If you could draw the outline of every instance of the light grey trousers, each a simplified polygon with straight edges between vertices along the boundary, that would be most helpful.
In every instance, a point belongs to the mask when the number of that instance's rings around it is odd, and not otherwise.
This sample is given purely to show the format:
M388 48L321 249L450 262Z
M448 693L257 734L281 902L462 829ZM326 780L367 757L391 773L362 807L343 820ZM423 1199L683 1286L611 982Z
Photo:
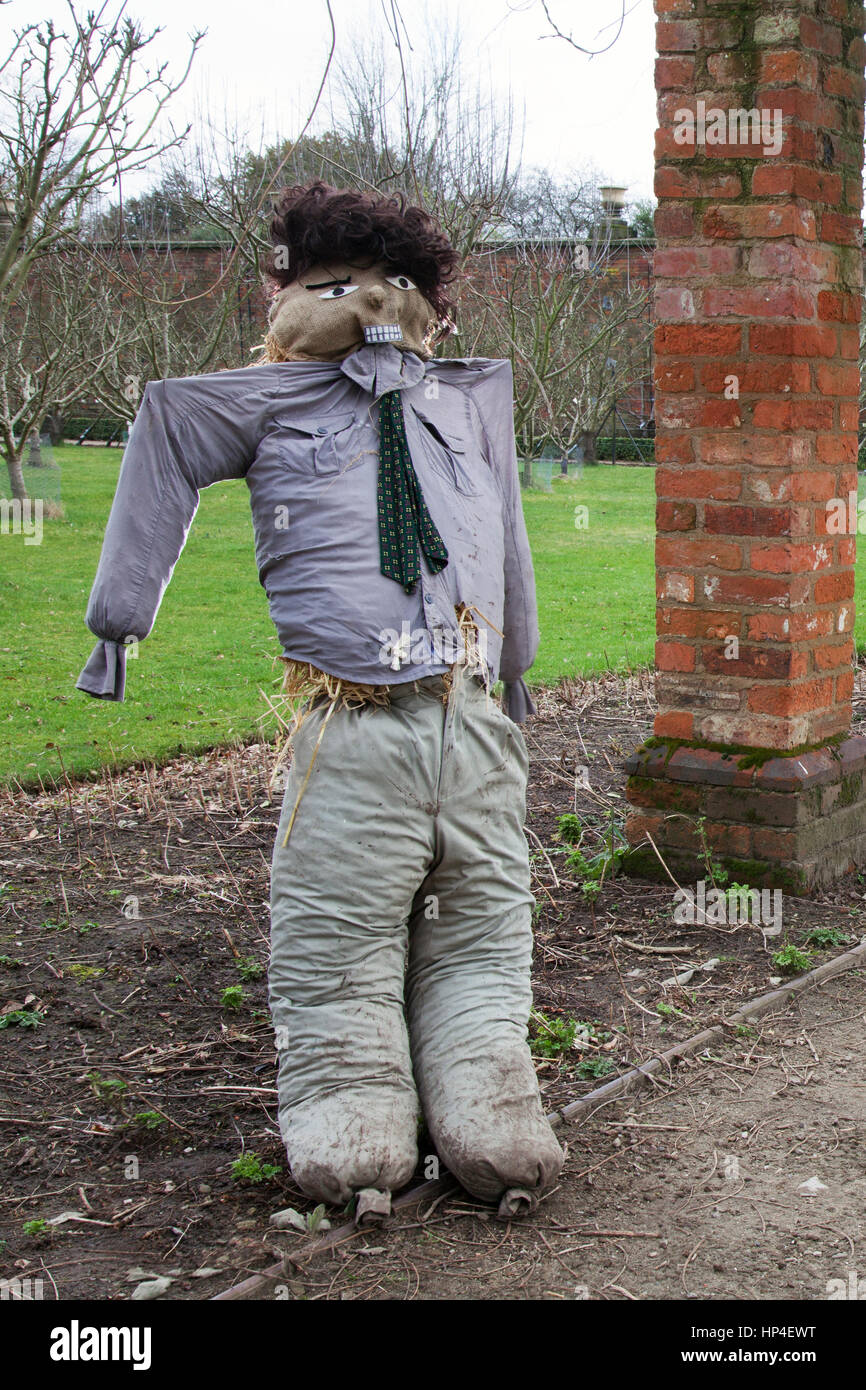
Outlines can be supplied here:
M283 839L327 712L321 704L310 711L297 734L273 859L271 895L272 949L269 990L279 1055L279 1117L293 1177L308 1196L338 1204L363 1187L395 1190L410 1181L416 1166L419 1107L443 1163L474 1196L494 1200L506 1187L544 1188L556 1178L564 1156L544 1115L526 1037L531 1000L532 904L524 820L527 756L523 735L474 680L457 671L447 707L439 677L393 687L390 707L334 711L328 723L286 847Z

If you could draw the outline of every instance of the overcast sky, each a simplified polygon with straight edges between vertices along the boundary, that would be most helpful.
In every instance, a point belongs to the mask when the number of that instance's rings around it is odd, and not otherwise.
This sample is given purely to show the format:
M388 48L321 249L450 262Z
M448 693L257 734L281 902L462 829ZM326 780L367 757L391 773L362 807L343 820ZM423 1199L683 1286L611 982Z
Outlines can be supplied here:
M627 185L629 200L651 196L654 113L652 0L625 0L628 11L620 36L610 50L589 58L557 38L543 38L550 31L539 0L473 0L458 6L451 0L398 0L412 48L422 53L427 24L457 17L466 39L467 74L489 84L505 106L510 89L519 123L525 114L524 162L564 173L594 167L605 181ZM181 125L207 108L218 115L227 108L251 129L289 135L306 121L320 81L330 42L330 25L324 0L128 0L126 12L164 31L158 41L160 54L179 66L187 49L187 35L198 26L208 30L188 83L172 105L173 118ZM548 0L556 24L587 48L601 49L615 36L623 0ZM350 55L357 34L368 29L386 34L382 0L332 0L337 36L337 57ZM69 6L54 0L14 0L0 10L0 30L5 41L10 30L41 15L67 27ZM327 105L323 105L310 130L327 128ZM113 14L121 0L106 8Z

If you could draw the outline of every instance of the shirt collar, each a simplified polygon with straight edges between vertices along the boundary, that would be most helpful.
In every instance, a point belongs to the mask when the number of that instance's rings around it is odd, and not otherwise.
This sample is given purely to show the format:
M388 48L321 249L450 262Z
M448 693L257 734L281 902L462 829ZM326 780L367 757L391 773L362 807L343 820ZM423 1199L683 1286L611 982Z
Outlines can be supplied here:
M412 387L422 380L426 373L426 365L416 354L400 350L390 344L380 345L365 345L342 361L341 370L351 380L377 398L391 391Z

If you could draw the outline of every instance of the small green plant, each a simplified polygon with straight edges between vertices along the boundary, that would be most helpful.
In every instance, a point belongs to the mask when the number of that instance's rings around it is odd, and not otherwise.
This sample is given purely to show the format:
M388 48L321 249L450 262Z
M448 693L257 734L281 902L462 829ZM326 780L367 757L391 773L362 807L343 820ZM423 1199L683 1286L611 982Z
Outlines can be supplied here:
M44 1016L41 1011L22 1009L9 1012L0 1016L0 1029L5 1029L14 1026L25 1028L36 1028L44 1022Z
M810 945L820 949L829 949L847 944L850 939L848 935L835 928L813 928L804 935L803 941L806 946Z
M328 1229L330 1224L325 1217L326 1208L323 1204L319 1204L312 1212L308 1213L306 1218L307 1230L310 1235L315 1235L321 1228Z
M598 898L601 892L602 884L599 879L585 879L581 886L582 895L589 904L594 904Z
M238 985L233 985L225 988L222 992L220 999L221 1006L225 1009L235 1011L241 1009L244 999L244 992L242 986Z
M49 1229L47 1221L43 1219L34 1219L23 1223L22 1229L25 1236L32 1237L39 1237L49 1233Z
M725 896L729 905L738 906L740 894L749 894L751 891L749 885L734 882L725 888ZM718 872L720 866L716 865L716 871ZM725 873L724 868L720 872Z
M749 1025L743 1024L735 1025L734 1031L737 1036L743 1038L757 1038L757 1030Z
M118 1078L106 1078L96 1071L92 1071L87 1074L87 1079L90 1083L96 1095L102 1099L108 1099L121 1100L128 1089L128 1083Z
M265 969L254 957L239 957L236 963L241 978L246 981L252 981L261 978L265 973Z
M701 843L701 854L707 874L714 887L724 887L729 877L728 872L720 862L714 859L707 840L706 831L706 816L697 816L695 823Z
M772 956L772 962L783 975L795 975L805 972L811 965L813 961L813 955L809 950L800 950L789 941L781 950Z
M567 814L557 817L557 837L563 842L574 845L579 844L583 834L583 827L579 817L574 814Z
M579 1075L586 1079L599 1079L611 1073L614 1069L614 1065L611 1059L607 1057L599 1057L595 1058L584 1058L578 1064L576 1070Z
M666 1018L677 1017L684 1017L682 1011L669 1004L660 1001L656 1006L656 1010L661 1016Z
M628 848L622 821L612 809L608 814L608 822L602 837L602 848L588 857L577 847L567 856L566 865L582 882L598 882L599 890L605 879L614 876ZM590 893L587 899L592 903L598 895Z
M129 1127L137 1127L149 1131L155 1131L168 1121L165 1116L156 1111L151 1110L147 1111L139 1112L133 1116L129 1122Z
M4 966L10 969L17 969L23 967L25 962L21 959L6 955L0 955L0 965Z
M550 1059L564 1056L573 1046L577 1030L577 1022L573 1019L566 1020L550 1018L540 1012L532 1011L530 1018L530 1026L535 1028L534 1035L530 1035L530 1050L536 1056Z
M263 1163L257 1153L251 1151L232 1162L232 1175L235 1180L253 1183L260 1183L275 1177L282 1171L279 1165Z
M68 967L68 972L77 980L81 982L100 977L105 973L104 968L94 966L90 966L80 963L74 963Z

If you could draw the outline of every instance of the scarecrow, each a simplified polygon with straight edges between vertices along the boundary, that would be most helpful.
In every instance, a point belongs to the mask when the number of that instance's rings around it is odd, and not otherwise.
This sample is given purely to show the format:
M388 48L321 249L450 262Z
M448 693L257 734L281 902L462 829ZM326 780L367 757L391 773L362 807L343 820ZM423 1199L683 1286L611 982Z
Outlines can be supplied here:
M205 486L243 476L250 491L258 569L282 647L288 694L298 702L283 808L272 862L270 1002L277 1040L280 1125L295 1182L312 1198L343 1204L359 1193L381 1211L416 1170L421 1116L441 1160L470 1193L514 1211L530 1205L558 1174L564 1157L543 1112L528 1044L532 905L524 820L527 750L518 724L534 709L522 678L538 647L534 579L519 495L509 363L495 359L432 359L433 345L450 331L455 253L433 218L401 199L340 191L320 183L283 190L271 226L273 296L263 362L248 368L148 384L127 447L86 617L98 643L77 684L92 696L123 699L127 642L148 636ZM489 694L498 677L504 681L504 712Z

